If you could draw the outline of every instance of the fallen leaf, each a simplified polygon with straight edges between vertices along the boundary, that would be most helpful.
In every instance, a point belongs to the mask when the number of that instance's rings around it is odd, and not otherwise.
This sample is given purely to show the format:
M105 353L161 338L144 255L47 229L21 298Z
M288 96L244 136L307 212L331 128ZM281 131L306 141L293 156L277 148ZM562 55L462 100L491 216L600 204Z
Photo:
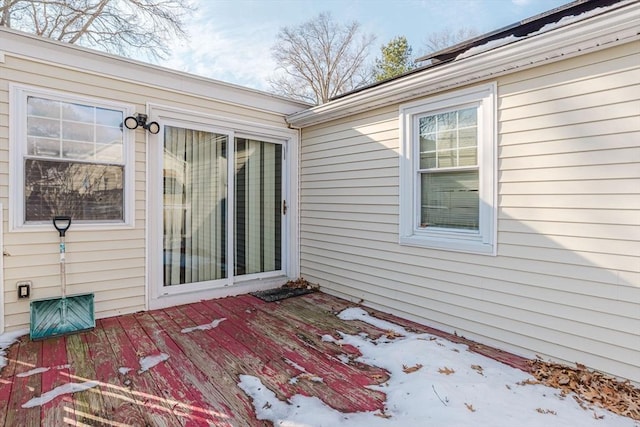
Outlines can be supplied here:
M481 375L483 375L483 368L479 365L471 365L471 368L477 372Z
M407 373L412 373L417 371L423 367L423 365L419 364L415 364L417 365L409 367L405 365L403 365L403 372L409 374Z
M390 339L401 338L405 336L392 330L388 330L386 331L385 332L385 336Z
M381 411L382 412L378 412L374 413L374 417L375 416L386 419L391 418L391 415L385 413Z
M547 409L537 408L536 410L538 413L545 414L557 415L557 413L555 411Z
M272 405L268 402L266 402L263 406L262 408L265 409L267 409L271 408Z
M465 403L466 408L470 411L472 412L476 412L476 410L473 406L472 404Z
M442 368L438 369L438 372L445 375L450 375L456 372L454 371L456 370L451 369L447 367Z
M557 388L563 396L571 394L582 409L586 410L592 410L591 405L595 405L615 413L635 420L640 421L640 389L634 386L628 381L619 381L612 377L607 376L599 372L587 369L585 365L576 362L576 368L544 361L539 358L528 362L532 374L540 383ZM519 385L534 384L529 381L524 381Z

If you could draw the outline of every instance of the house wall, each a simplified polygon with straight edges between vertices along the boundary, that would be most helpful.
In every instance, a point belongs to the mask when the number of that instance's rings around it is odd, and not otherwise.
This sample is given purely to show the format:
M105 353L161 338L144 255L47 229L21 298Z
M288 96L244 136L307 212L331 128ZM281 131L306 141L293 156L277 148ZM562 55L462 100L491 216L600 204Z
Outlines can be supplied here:
M498 256L467 254L399 245L399 157L398 104L309 127L302 130L301 167L301 275L328 292L530 357L538 355L568 362L578 362L640 383L640 155L640 44L636 42L498 77Z
M286 128L284 115L302 108L302 106L252 91L123 59L11 32L2 31L0 35L0 158L0 197L5 219L2 224L4 235L4 325L7 330L29 328L29 300L17 300L16 281L29 280L33 283L31 299L60 297L59 257L58 250L59 234L52 228L47 232L11 231L8 222L11 191L9 184L9 139L11 122L9 103L9 83L33 86L88 97L132 105L136 112L144 113L149 103L269 126ZM135 223L133 228L87 231L71 226L66 236L67 295L94 292L96 317L100 318L143 310L146 306L146 191L147 157L146 132L138 129L135 133ZM253 105L235 104L221 97L247 101Z

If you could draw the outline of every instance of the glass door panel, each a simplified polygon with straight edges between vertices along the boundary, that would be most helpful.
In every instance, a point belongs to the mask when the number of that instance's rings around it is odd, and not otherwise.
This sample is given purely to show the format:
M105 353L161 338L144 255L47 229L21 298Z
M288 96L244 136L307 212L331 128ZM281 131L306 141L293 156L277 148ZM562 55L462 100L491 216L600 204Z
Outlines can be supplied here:
M273 143L243 138L235 138L235 210L235 276L281 270L282 264L282 145Z
M228 135L169 126L165 126L163 162L163 236L164 286L172 286L227 278L227 220L226 216L227 186L227 161Z

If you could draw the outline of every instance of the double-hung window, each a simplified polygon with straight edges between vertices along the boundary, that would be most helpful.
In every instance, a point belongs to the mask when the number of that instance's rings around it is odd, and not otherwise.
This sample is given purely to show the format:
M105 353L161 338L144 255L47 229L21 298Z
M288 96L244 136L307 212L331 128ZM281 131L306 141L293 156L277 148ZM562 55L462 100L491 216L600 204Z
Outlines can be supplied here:
M469 252L495 254L495 111L495 85L491 84L472 88L401 106L400 111L401 141L401 151L400 244Z
M129 111L127 107L99 100L71 96L14 85L12 89L12 117L14 128L12 135L12 154L11 187L14 194L11 213L13 229L49 224L54 215L69 215L76 225L130 225L132 215L130 211L132 188L130 165L132 154L127 130L121 125Z

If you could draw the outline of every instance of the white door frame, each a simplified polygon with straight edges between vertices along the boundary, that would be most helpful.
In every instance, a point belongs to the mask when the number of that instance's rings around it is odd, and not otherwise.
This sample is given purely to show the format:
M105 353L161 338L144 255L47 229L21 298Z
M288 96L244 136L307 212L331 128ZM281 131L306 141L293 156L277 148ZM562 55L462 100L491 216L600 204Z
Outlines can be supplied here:
M298 132L294 130L207 114L154 104L147 104L147 110L150 120L159 122L162 130L156 135L146 133L147 151L146 192L147 196L146 235L147 258L146 263L146 291L147 309L154 309L197 301L209 298L217 298L245 293L274 287L299 276L298 214L297 210L298 190ZM234 250L233 241L233 191L229 191L227 201L227 278L214 281L173 287L169 289L163 286L162 258L163 212L162 185L163 145L164 125L183 127L228 135L228 188L233 190L234 168L234 146L235 136L248 137L282 144L284 153L282 177L282 197L287 203L287 212L282 218L283 239L282 244L282 271L272 272L233 277Z

